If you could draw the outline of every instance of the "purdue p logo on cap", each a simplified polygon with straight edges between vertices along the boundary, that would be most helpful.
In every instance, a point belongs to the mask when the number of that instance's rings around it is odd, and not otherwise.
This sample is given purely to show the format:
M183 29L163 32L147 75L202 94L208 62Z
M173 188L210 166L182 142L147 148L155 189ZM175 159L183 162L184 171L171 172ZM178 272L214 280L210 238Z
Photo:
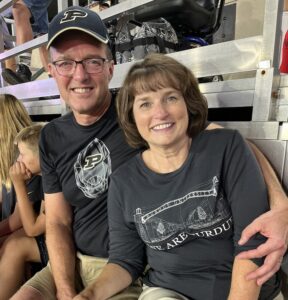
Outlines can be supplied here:
M107 30L105 25L97 13L84 7L76 6L72 6L60 12L54 17L49 25L48 34L48 38L47 49L51 46L56 39L63 33L70 30L79 31L85 32L99 41L105 44L108 44L109 38Z
M83 18L87 17L88 14L86 12L78 10L69 10L64 13L64 15L65 17L61 19L60 23L68 22L71 21L75 21L76 18Z

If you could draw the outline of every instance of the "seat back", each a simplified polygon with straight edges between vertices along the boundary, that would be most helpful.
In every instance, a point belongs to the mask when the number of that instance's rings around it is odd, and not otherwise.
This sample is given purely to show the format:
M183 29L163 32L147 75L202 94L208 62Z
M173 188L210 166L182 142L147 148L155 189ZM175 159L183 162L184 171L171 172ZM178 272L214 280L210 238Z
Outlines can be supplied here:
M135 12L135 19L140 22L146 21L162 17L166 19L173 27L178 32L184 35L189 34L198 35L196 36L205 37L211 35L219 28L223 8L225 0L159 0L152 4L142 8Z

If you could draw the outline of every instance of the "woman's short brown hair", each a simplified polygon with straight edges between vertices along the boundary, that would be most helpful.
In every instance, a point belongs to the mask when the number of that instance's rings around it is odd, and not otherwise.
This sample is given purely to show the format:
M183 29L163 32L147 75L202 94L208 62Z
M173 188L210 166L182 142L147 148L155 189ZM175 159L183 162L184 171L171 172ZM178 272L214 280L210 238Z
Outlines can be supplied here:
M205 128L208 111L207 101L200 91L197 79L189 69L174 59L164 54L149 54L144 60L133 65L129 71L124 81L123 85L118 94L116 104L119 123L124 132L126 138L129 145L135 148L144 147L148 148L147 142L142 138L137 129L133 114L133 105L135 96L143 92L156 91L162 88L171 87L181 92L186 104L189 117L189 122L187 132L188 136L192 137Z

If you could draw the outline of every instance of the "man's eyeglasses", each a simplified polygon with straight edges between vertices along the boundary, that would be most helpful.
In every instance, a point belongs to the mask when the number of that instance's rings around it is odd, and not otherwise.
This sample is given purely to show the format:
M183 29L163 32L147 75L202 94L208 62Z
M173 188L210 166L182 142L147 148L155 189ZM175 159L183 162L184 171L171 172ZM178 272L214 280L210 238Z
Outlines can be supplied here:
M104 58L90 58L79 61L71 60L70 59L64 60L59 60L51 63L55 66L55 67L59 75L71 77L69 76L72 76L76 68L77 64L82 64L82 65L87 73L91 74L95 74L100 73L103 71L104 65L105 62L109 62L109 60Z

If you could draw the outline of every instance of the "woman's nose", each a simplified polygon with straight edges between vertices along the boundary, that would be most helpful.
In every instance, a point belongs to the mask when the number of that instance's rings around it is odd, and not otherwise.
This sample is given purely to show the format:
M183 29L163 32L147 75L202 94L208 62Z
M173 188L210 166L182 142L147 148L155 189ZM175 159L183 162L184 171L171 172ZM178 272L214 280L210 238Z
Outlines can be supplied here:
M168 115L168 112L166 107L165 104L164 104L160 102L160 103L155 104L154 109L154 113L156 117L161 118L162 118Z

